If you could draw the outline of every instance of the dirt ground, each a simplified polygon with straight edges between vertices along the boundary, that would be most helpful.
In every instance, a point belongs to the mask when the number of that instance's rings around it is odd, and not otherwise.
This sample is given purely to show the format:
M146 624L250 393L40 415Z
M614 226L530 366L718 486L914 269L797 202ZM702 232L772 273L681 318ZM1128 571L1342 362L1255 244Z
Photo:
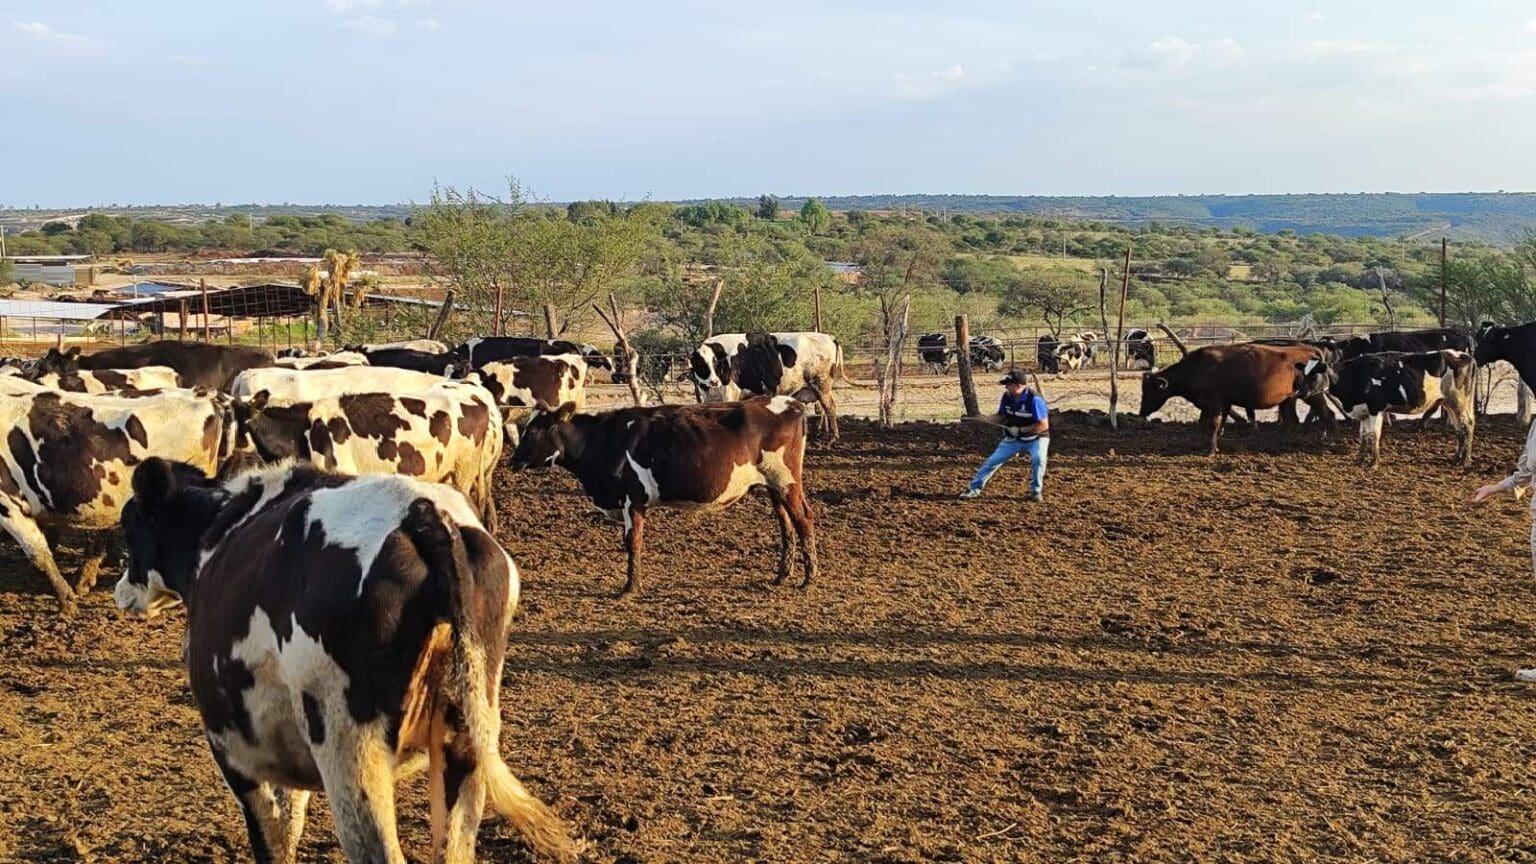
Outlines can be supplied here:
M1088 414L1058 415L1046 506L1025 503L1022 466L1007 466L982 501L953 500L995 434L983 427L914 423L883 432L850 420L841 441L808 457L825 575L808 590L770 586L777 531L765 502L749 500L718 514L659 512L652 518L646 581L638 598L613 600L624 569L617 528L597 522L568 474L500 476L504 540L524 571L524 597L505 669L503 750L516 773L564 814L597 862L1495 861L1536 859L1530 820L1536 793L1536 688L1512 681L1514 668L1536 664L1536 626L1525 507L1507 498L1475 511L1459 502L1479 483L1504 475L1522 437L1507 417L1484 422L1469 471L1449 466L1449 435L1391 426L1379 470L1356 467L1349 438L1287 440L1271 425L1231 431L1222 457L1204 458L1192 426L1156 423L1112 434ZM111 608L109 576L71 624L56 621L42 582L5 542L0 562L0 861L249 861L242 823L206 752L179 659L182 614L147 623L121 620ZM420 781L407 783L401 835L418 861L429 834ZM341 861L322 796L314 800L303 860ZM485 860L527 861L509 828L488 820L480 838Z

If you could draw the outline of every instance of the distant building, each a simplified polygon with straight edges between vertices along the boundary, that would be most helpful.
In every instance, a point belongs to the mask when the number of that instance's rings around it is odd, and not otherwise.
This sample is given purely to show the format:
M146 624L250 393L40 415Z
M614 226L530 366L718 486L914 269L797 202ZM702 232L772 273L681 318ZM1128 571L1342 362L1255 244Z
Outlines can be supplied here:
M61 286L74 286L76 282L75 264L91 259L89 255L47 255L45 256L17 256L10 258L14 265L14 279L19 282L40 283Z

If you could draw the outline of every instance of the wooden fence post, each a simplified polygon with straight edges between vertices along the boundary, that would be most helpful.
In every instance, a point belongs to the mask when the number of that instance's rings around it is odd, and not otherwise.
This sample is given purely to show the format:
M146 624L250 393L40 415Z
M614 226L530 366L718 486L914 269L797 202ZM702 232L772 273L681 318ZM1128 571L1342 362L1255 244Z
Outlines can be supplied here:
M1118 309L1116 330L1114 338L1116 347L1115 354L1118 355L1118 346L1123 342L1124 332L1125 307L1127 302L1132 250L1129 244L1126 251ZM1111 380L1111 390L1109 410L1112 428L1117 429L1117 417L1119 397L1118 378L1112 363Z
M591 305L614 334L619 351L624 355L627 375L627 384L636 407L645 405L639 386L639 356L630 343L622 323L622 315L615 295L611 291L608 298L611 316L595 303Z
M438 338L453 308L454 296L454 291L450 289L445 292L444 299L437 316L427 333L427 338L432 339Z
M1110 355L1110 399L1109 422L1112 430L1118 430L1118 415L1116 409L1119 397L1117 372L1119 364L1119 349L1120 341L1109 328L1107 312L1107 287L1109 275L1109 267L1100 267L1101 273L1099 288L1099 303L1102 332L1109 343Z
M200 287L202 303L203 333L203 339L205 343L211 342L210 323L208 303L209 298L208 293L208 287L205 279L200 279Z
M186 299L182 298L179 302L180 316L178 335L178 341L185 341L187 328L188 306Z
M710 300L705 313L704 324L706 338L712 337L714 333L714 315L723 287L723 278L717 277L712 292Z
M901 315L895 331L889 338L880 398L880 420L882 426L890 426L893 422L894 405L898 389L900 365L900 353L907 332L912 298L909 294L904 300Z
M969 349L969 336L968 317L964 315L956 315L955 322L957 367L965 416L977 416L980 412L976 393Z
M820 333L824 332L823 327L822 311L821 292L821 287L819 283L814 286L814 324L816 332Z

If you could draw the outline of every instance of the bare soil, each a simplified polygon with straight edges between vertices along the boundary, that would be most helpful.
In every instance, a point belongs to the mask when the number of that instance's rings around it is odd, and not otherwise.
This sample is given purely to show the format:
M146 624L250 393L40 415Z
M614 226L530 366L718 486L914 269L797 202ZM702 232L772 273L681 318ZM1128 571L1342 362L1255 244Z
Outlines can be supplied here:
M1272 424L1229 432L1222 457L1204 458L1192 426L1155 423L1111 434L1094 414L1057 417L1047 505L1024 502L1022 465L1006 467L982 501L953 500L996 434L983 427L915 423L884 431L850 420L841 441L808 457L825 574L807 590L770 585L778 534L766 503L751 499L719 514L656 512L640 596L613 600L624 569L617 528L599 522L566 474L500 476L504 539L524 571L524 597L505 669L503 750L514 770L590 843L590 859L605 862L1483 861L1536 859L1530 820L1536 788L1535 688L1512 681L1514 668L1536 664L1536 622L1525 508L1508 499L1474 510L1460 503L1475 486L1506 472L1522 437L1505 417L1482 424L1471 470L1451 467L1448 433L1390 427L1379 470L1356 467L1350 437L1286 439ZM109 574L74 622L57 621L43 581L4 543L0 561L0 861L219 862L250 859L240 818L208 758L180 662L181 613L148 624L120 619L111 608ZM402 807L402 837L419 861L429 841L420 781L410 781ZM303 860L341 861L322 796L315 798ZM487 861L527 860L507 826L487 820L480 851ZM78 538L63 538L65 567L77 559Z

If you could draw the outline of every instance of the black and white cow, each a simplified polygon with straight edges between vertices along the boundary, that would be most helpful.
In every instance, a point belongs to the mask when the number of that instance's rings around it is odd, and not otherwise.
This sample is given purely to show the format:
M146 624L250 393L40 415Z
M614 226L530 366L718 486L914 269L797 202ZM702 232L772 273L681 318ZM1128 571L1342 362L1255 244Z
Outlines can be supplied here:
M0 397L0 428L7 430L0 447L0 526L20 544L28 559L47 577L64 612L74 611L76 594L83 596L92 588L105 550L100 536L93 539L73 590L61 575L42 530L42 524L60 524L100 532L115 528L124 503L130 498L132 470L151 455L165 455L193 465L212 476L234 445L227 397L208 391L173 390L134 398L43 391L33 393L13 392Z
M802 588L813 579L817 571L814 524L803 481L805 438L804 407L790 396L758 397L724 404L628 408L594 414L577 414L569 403L552 412L535 412L509 462L514 471L559 465L574 474L591 501L611 518L623 521L628 562L624 594L637 588L646 512L651 507L722 508L740 499L752 488L765 487L779 521L781 553L776 584L787 578L791 570L790 533L797 535L803 568Z
M1041 372L1052 374L1059 374L1061 370L1059 350L1062 343L1053 334L1044 334L1039 337L1037 341L1036 363Z
M1418 353L1380 352L1352 358L1337 365L1331 392L1343 414L1361 422L1359 462L1374 466L1379 461L1381 433L1385 414L1426 414L1438 405L1444 405L1448 419L1457 434L1455 461L1463 466L1469 464L1475 426L1473 403L1473 382L1476 364L1472 356L1462 351L1444 350Z
M828 334L813 332L719 334L709 338L690 356L690 372L700 402L709 403L741 400L746 395L793 395L811 387L821 409L823 427L834 441L838 435L836 407L832 389L835 380L843 376L843 352L837 340Z
M461 365L461 371L476 370L488 362L503 361L518 357L549 355L580 354L590 367L613 371L613 362L592 344L580 344L566 340L551 340L526 337L474 337L454 348L452 353L456 356L456 363Z
M1144 363L1147 370L1156 369L1156 350L1154 342L1149 332L1144 329L1137 328L1127 332L1125 336L1126 362L1126 369L1135 369L1137 363Z
M241 475L221 484L204 478L199 467L149 458L131 475L133 497L121 516L130 556L115 593L119 608L146 617L180 602L188 606L184 659L213 759L243 812L255 861L294 863L312 790L325 791L343 852L351 862L404 862L395 816L395 782L427 764L433 861L469 864L475 859L476 832L486 804L509 819L535 851L561 861L574 859L574 846L559 819L515 778L499 754L501 672L507 635L519 597L518 569L457 490L396 476L344 477L289 463Z
M408 395L431 390L446 380L440 375L409 370L383 367L360 366L352 367L297 370L278 367L249 370L238 375L230 387L232 395L240 399L249 399L264 391L271 405L281 405L350 393L372 392Z
M233 409L239 423L239 450L252 450L266 463L296 458L313 463L326 470L349 474L398 474L457 487L477 505L486 524L497 527L491 477L503 451L502 417L490 392L471 382L442 380L432 389L404 394L377 392L352 393L284 404L271 404L264 392L247 401L237 400Z
M441 376L453 377L457 371L461 371L465 368L464 363L458 356L450 353L434 353L405 348L374 349L366 355L369 366L404 369L422 372L426 372Z
M1093 331L1081 331L1069 337L1068 341L1077 344L1080 348L1082 357L1081 362L1090 365L1096 365L1100 352L1100 342L1098 334Z
M112 348L82 356L77 347L62 355L73 368L51 368L43 371L67 374L76 370L127 370L149 366L168 367L176 371L183 387L194 388L227 389L235 376L245 370L273 365L274 358L263 349L240 346L228 346L195 342L159 341L150 343Z
M450 349L443 343L433 339L424 338L383 343L368 343L345 346L344 351L355 352L368 356L376 351L385 350L403 349L435 354L445 353Z
M947 334L940 332L921 334L918 339L918 356L923 368L938 374L947 374L955 353L954 349L950 348L947 343Z
M1000 340L995 337L983 335L969 337L969 350L972 366L990 372L1002 370L1006 360L1006 352Z
M279 368L309 370L331 369L352 366L369 366L368 358L359 352L342 351L329 354L317 354L305 356L294 355L278 356L274 362L274 366Z
M1337 344L1345 360L1372 353L1391 352L1418 353L1442 350L1451 350L1467 353L1473 352L1473 336L1466 331L1456 328L1438 328L1410 331L1386 331L1351 337Z
M1508 362L1515 368L1525 386L1536 389L1536 322L1509 326L1496 325L1485 321L1480 328L1476 339L1475 360L1481 367L1500 361Z
M580 354L512 358L508 361L489 362L465 379L484 386L502 407L555 407L572 402L578 410L584 410L586 403L585 389L589 368Z
M85 370L80 368L76 360L79 349L74 347L69 355L52 347L22 376L52 389L93 394L102 394L120 391L140 391L181 387L180 378L172 368L160 366L147 366L138 368Z

